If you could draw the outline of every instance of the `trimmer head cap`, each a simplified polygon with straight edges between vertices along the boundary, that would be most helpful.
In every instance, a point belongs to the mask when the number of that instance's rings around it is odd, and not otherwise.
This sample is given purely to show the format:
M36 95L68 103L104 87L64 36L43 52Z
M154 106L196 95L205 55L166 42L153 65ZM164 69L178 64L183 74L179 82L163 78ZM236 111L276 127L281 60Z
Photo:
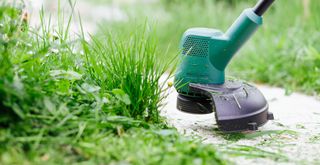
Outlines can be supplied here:
M177 108L182 111L190 113L204 114L214 112L217 122L218 127L225 132L235 132L251 130L257 130L260 126L264 125L267 121L273 119L272 113L268 112L268 104L266 100L260 91L255 87L247 83L239 81L229 80L222 85L198 84L189 84L190 91L202 96L203 97L192 97L179 94L177 102Z

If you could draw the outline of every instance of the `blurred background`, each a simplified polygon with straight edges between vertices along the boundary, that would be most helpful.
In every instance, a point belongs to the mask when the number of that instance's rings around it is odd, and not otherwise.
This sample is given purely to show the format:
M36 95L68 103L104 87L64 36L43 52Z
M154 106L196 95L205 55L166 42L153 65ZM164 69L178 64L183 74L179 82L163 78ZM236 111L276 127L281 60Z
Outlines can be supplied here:
M76 0L74 9L72 8L74 1L62 0L58 1L44 0L25 0L26 7L30 15L30 21L33 26L39 25L39 10L43 7L46 16L53 15L52 20L52 25L60 21L53 19L59 8L67 16L73 13L75 18L72 24L72 28L75 32L79 32L79 15L81 16L82 24L86 32L98 36L103 33L111 33L115 36L125 39L141 26L147 26L148 30L153 31L157 38L159 59L162 60L169 60L179 55L179 41L184 31L191 27L207 27L220 29L225 31L240 14L245 8L252 7L258 0L92 0L88 1L82 0ZM235 57L227 71L230 75L255 82L284 87L289 94L292 91L300 91L314 95L319 95L320 91L320 12L320 4L318 0L277 0L270 11L265 14L264 25Z

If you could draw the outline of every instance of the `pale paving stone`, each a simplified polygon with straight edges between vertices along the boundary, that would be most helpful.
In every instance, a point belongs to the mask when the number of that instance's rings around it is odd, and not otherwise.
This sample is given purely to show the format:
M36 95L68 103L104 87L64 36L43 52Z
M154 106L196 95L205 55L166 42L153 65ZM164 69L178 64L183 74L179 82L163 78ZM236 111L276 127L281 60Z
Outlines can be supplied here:
M226 140L222 134L216 131L216 128L214 114L202 115L195 115L181 112L176 109L176 102L177 92L172 88L167 99L166 98L167 103L162 110L161 113L167 120L169 124L177 128L182 134L194 136L203 140L204 143L227 146L245 145L257 147L264 150L272 152L279 153L288 157L289 161L279 162L267 158L251 159L244 157L236 157L231 159L238 164L299 164L303 163L310 164L315 164L320 162L318 155L320 155L320 141L311 139L318 137L320 140L320 102L316 98L297 93L294 93L288 96L285 95L285 90L283 89L259 85L258 87L265 96L269 103L269 110L274 113L275 120L269 122L264 126L259 128L261 132L264 132L268 134L252 138L243 138L235 142ZM290 130L284 133L274 134L269 133L267 132L275 130ZM256 134L254 133L247 133L248 136Z

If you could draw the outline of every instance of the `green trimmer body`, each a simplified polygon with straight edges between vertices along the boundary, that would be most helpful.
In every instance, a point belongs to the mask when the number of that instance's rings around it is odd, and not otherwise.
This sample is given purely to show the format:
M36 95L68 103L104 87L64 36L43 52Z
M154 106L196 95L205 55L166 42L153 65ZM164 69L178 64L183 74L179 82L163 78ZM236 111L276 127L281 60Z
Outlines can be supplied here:
M262 14L267 10L274 0L262 0L253 8L245 9L233 24L229 28L226 33L216 29L202 28L192 28L187 30L183 35L180 46L181 50L181 62L177 70L175 77L175 87L179 94L177 104L178 109L186 112L199 114L215 112L218 126L221 130L231 132L250 130L255 130L260 126L266 123L268 120L273 119L273 115L268 112L268 104L264 97L258 89L247 83L240 81L231 81L225 79L225 70L229 62L236 53L258 28L263 22Z

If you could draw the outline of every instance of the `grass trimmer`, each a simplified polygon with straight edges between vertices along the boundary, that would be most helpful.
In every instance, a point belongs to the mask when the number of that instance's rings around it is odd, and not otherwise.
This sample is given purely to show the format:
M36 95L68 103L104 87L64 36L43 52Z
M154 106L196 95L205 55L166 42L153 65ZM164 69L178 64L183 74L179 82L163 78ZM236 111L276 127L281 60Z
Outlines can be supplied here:
M262 24L263 20L262 16L275 0L260 0L254 8L245 9L242 13L226 32L225 34L219 30L206 28L192 28L187 30L183 35L180 47L181 49L181 62L176 72L174 84L179 94L177 100L177 109L185 112L197 114L206 114L214 112L217 122L218 128L225 132L234 132L252 130L256 130L268 121L273 119L273 114L268 111L268 104L264 96L257 88L250 84L240 80L225 80L225 70L229 62L236 53L250 37Z

